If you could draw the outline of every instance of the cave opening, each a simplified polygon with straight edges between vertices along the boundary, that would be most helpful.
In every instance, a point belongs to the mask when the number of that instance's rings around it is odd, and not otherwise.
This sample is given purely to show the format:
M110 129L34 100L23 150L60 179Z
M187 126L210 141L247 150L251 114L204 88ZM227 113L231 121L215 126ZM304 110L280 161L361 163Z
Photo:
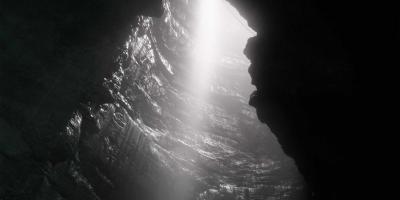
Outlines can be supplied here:
M123 136L126 146L116 146L125 152L122 157L136 164L124 170L132 178L126 178L134 185L144 191L140 196L151 194L151 198L156 199L184 200L191 199L201 200L246 199L300 199L303 193L304 186L293 160L285 155L276 139L267 126L259 121L253 108L248 105L250 93L255 89L247 72L250 62L243 53L248 38L256 36L256 32L247 26L247 21L225 0L163 0L164 15L160 18L140 16L137 25L126 43L124 53L119 59L121 63L120 71L114 74L113 79L107 80L109 90L116 101L110 113L115 119L115 112L119 112L124 126L117 126L117 138ZM115 111L119 106L122 111ZM125 182L120 185L130 185Z
M107 1L93 1L82 3L56 3L13 5L15 13L7 11L10 17L0 20L12 29L3 33L10 42L12 56L6 56L7 72L14 75L3 79L7 94L0 104L6 120L1 119L1 126L5 133L0 135L0 158L0 199L19 199L123 200L127 199L154 200L248 200L266 199L298 200L304 190L303 181L292 159L286 156L278 142L267 126L259 121L254 108L248 105L250 93L254 90L247 69L251 62L242 54L248 38L256 36L256 32L248 27L247 23L226 0L162 0L162 17L138 16L134 21L130 15L132 6L137 8L131 12L138 14L141 7L148 3L155 7L158 1L122 1L113 6ZM103 12L85 12L95 9Z
M101 131L85 139L91 141L87 151L94 155L105 170L100 173L113 183L115 188L109 196L121 199L206 200L241 199L245 200L268 199L284 199L291 200L300 199L304 190L304 184L292 159L286 156L276 139L267 126L259 121L254 109L248 104L250 94L255 89L247 72L250 62L243 53L248 38L256 36L256 32L248 27L247 23L227 1L219 0L163 0L163 12L162 18L139 16L137 22L117 59L120 68L111 77L105 80L105 85L115 101L90 110ZM89 181L98 181L93 174L83 172Z
M359 71L383 71L376 68L391 60L388 46L393 46L397 29L396 6L343 1L184 0L85 0L37 1L22 0L0 2L0 199L83 200L116 200L134 199L147 200L298 199L305 190L304 199L358 199L375 191L385 194L384 190L364 190L382 182L371 179L370 172L385 171L370 168L366 163L371 155L387 155L376 151L385 148L369 148L379 131L371 131L371 125L377 124L370 107L384 105L366 101L380 96L373 92L366 98L359 97L363 85ZM251 63L241 54L246 44L245 53ZM248 28L246 21L256 32Z

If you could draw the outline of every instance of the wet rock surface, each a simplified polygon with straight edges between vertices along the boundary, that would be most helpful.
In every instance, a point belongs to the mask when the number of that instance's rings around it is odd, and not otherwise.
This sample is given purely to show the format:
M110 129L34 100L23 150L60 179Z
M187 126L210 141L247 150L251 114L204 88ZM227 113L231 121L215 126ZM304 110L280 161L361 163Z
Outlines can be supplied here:
M111 147L116 137L112 134L114 128L126 130L136 123L138 127L149 127L158 134L174 121L166 123L158 120L163 117L163 101L153 99L154 93L177 96L165 89L151 92L137 83L129 92L117 94L128 90L114 88L122 85L121 74L107 80L107 86L113 95L109 95L102 85L103 79L124 65L120 73L124 73L128 63L119 65L115 58L128 48L119 48L126 40L131 29L131 19L145 8L147 14L161 16L161 1L69 1L52 2L10 1L0 1L0 79L1 83L0 112L1 116L0 153L0 199L79 199L78 190L85 199L108 198L121 192L111 194L107 191L122 191L124 184L137 188L130 197L147 194L136 194L145 186L111 177L124 177L128 175L115 175L113 167L128 154ZM251 62L250 73L257 89L250 103L256 107L259 119L267 123L277 137L285 152L293 158L313 191L315 199L358 199L357 195L366 194L365 188L360 186L372 181L363 181L368 173L362 174L366 161L372 160L361 155L371 155L365 140L377 139L369 135L364 125L370 109L361 109L361 101L358 96L360 78L355 74L374 62L375 66L382 66L390 54L382 56L384 48L376 43L395 43L384 39L394 36L384 28L385 23L395 21L392 9L385 8L383 13L378 7L384 4L341 0L332 2L308 1L228 0L238 9L258 35L250 41L246 51ZM181 54L175 51L162 50L159 46L162 57L153 52L155 64L162 67L163 77L160 82L172 84L173 71L174 61ZM138 102L129 93L135 91L145 99L150 96L151 101ZM218 189L211 189L201 195L205 198L218 196ZM151 141L134 137L136 148ZM144 111L125 107L132 104L140 104L146 107ZM153 38L160 38L155 30ZM245 191L243 196L250 196L250 192ZM68 128L63 131L69 118ZM375 95L377 85L371 93ZM77 110L81 102L85 104ZM146 82L158 82L150 79ZM356 163L358 159L364 162Z
M5 141L10 145L1 148L1 199L162 199L181 200L196 199L200 200L221 199L298 199L303 195L304 185L292 160L280 150L280 146L267 127L258 120L253 109L248 104L248 93L252 88L246 70L248 63L244 57L236 52L227 52L216 60L217 69L211 77L211 85L207 99L198 98L193 92L187 79L192 69L189 62L192 37L195 4L179 0L162 2L164 15L160 18L141 16L131 20L137 23L122 33L104 33L100 31L120 18L111 14L99 15L107 22L87 27L92 18L82 20L83 32L76 40L68 39L57 41L55 45L71 42L61 57L54 57L55 61L67 66L55 69L54 73L43 73L49 80L39 78L29 73L11 81L17 82L29 77L36 81L43 81L43 95L36 92L38 87L32 83L27 88L33 87L36 98L29 99L25 95L14 92L2 99L2 113L22 113L6 117L1 127L9 134L2 134L0 142ZM48 54L43 53L42 57L53 55L50 49ZM116 30L120 30L121 25L113 25ZM17 129L18 123L27 128ZM12 89L11 85L4 86L8 90ZM117 37L119 41L108 41ZM38 61L44 58L31 58ZM30 109L21 111L24 106Z
M37 2L21 0L23 1L0 1L0 47L0 75L1 89L0 104L1 126L0 139L1 143L0 158L0 199L95 199L94 194L81 177L79 168L71 161L76 159L76 135L70 135L71 132L77 133L76 128L80 127L80 122L74 122L68 129L64 130L68 120L81 103L93 98L98 102L107 102L111 99L102 85L102 80L116 69L114 58L120 54L117 47L121 45L128 35L132 22L137 14L146 14L156 16L162 16L161 1L112 1L41 1Z

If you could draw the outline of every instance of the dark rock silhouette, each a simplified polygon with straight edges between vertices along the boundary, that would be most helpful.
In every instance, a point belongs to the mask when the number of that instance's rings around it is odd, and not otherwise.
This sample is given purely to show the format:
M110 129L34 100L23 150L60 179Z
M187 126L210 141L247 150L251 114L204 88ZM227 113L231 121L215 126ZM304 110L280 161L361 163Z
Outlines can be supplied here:
M285 152L294 159L309 185L311 199L356 199L365 194L366 183L373 183L372 178L366 178L367 170L364 155L371 155L368 145L372 143L377 145L379 141L370 141L374 136L369 132L373 124L377 124L376 117L372 123L366 116L374 116L372 109L366 102L376 97L360 99L360 71L366 72L373 66L381 66L389 63L390 52L378 52L382 50L392 50L388 47L393 41L394 31L387 29L397 25L392 24L396 18L389 5L382 5L363 3L356 1L307 1L299 0L289 1L251 0L247 1L229 0L248 21L250 27L257 31L258 35L250 39L245 51L252 63L249 69L253 84L258 88L252 95L250 102L257 110L259 119L268 124L277 137ZM375 79L375 83L379 84L379 80Z

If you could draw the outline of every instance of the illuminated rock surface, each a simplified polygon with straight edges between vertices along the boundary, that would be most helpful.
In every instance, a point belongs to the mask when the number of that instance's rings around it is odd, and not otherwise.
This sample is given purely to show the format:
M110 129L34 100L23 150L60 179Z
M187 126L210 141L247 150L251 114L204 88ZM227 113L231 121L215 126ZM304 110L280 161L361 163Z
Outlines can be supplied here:
M253 89L250 85L250 78L247 73L248 62L241 53L227 48L212 61L215 68L211 73L208 81L210 85L202 94L208 98L200 98L187 77L197 66L191 67L194 31L196 18L194 14L197 4L189 4L184 0L163 1L164 15L160 18L139 16L135 27L130 32L128 40L115 51L114 55L116 70L102 82L106 90L88 91L91 97L82 97L65 129L59 133L43 134L27 136L29 143L26 147L15 150L11 148L2 150L1 161L10 172L1 174L3 180L8 179L0 193L3 199L29 199L33 196L38 199L155 199L186 200L192 199L207 200L216 199L298 199L302 194L304 186L293 161L282 152L278 143L267 127L257 120L255 110L248 105L249 95ZM21 139L14 138L15 144L25 146ZM47 120L51 120L51 115L44 119L42 127L47 127ZM42 105L46 110L46 99ZM8 132L15 131L11 128L7 128ZM15 177L17 173L21 174L19 178ZM36 141L29 141L32 136Z
M237 131L237 122L245 122L237 116L253 116L225 113L226 105L243 112L243 104L233 101L231 95L242 92L221 83L214 90L223 95L213 96L214 101L196 107L197 111L203 110L206 117L201 118L190 112L183 112L191 97L184 92L188 84L179 79L188 63L178 62L188 49L173 45L179 35L182 46L189 43L183 32L172 21L176 21L188 30L193 28L191 23L183 23L191 12L181 3L168 8L180 10L163 22L144 18L138 23L139 31L135 36L131 31L131 25L139 14L161 17L162 2L158 0L114 0L83 0L35 1L23 0L18 1L0 1L0 178L0 199L124 199L115 197L126 194L125 198L149 199L160 194L167 196L186 195L174 191L190 191L194 188L205 196L219 195L219 180L231 184L237 181L221 176L204 186L205 179L197 180L205 169L217 169L214 174L232 174L225 163L192 169L193 164L188 155L201 155L195 162L214 159L203 146L195 146L197 133L190 130L197 122L206 127L219 127L221 131L216 133L200 127L212 141L220 141L240 151L233 154L233 158L241 158L249 152L258 152L253 144L236 147L235 143L244 139L231 133ZM370 195L371 191L387 192L367 188L383 182L371 181L371 176L381 176L374 167L383 162L369 162L371 157L378 158L382 155L376 147L378 136L367 133L379 115L373 115L370 108L382 110L380 102L367 102L385 91L374 78L366 100L357 97L360 79L357 73L373 63L374 72L384 71L379 66L393 66L389 57L397 51L385 52L387 44L394 44L393 33L385 30L397 19L394 15L396 7L385 3L348 1L258 0L229 0L249 22L249 26L257 31L257 36L249 41L245 51L252 64L249 71L257 91L252 95L251 104L256 107L258 118L270 127L287 155L293 158L311 189L312 199L360 199L360 195ZM274 153L276 143L269 139L262 149L268 148L268 157L284 169L279 151ZM152 41L141 50L138 46L123 46L130 34L133 40ZM131 166L125 160L135 160L137 173L126 170L117 170L118 166ZM232 158L226 149L217 148L214 155ZM246 174L255 168L236 161ZM128 56L134 54L142 72L138 70ZM184 138L179 133L188 133L194 138ZM152 30L153 35L142 31L148 28ZM217 99L225 99L223 105L219 105ZM155 30L163 26L168 36L162 31ZM278 181L295 178L290 175ZM172 149L176 142L181 149ZM179 152L175 159L167 159ZM145 177L128 178L140 174ZM135 48L136 52L123 52ZM156 191L157 187L168 191ZM383 4L388 8L379 10ZM250 191L243 194L250 196ZM374 133L385 133L381 130Z
M132 33L123 50L124 54L118 57L120 68L112 77L106 80L105 84L114 100L112 104L105 104L98 107L89 107L90 119L97 126L98 130L87 130L83 140L85 152L79 155L90 154L82 162L93 159L112 172L98 171L112 182L121 194L113 193L122 198L136 195L159 199L256 199L272 197L287 199L297 199L301 194L303 185L293 162L284 155L277 142L266 126L259 122L255 115L255 111L248 104L248 94L251 90L249 77L246 72L248 64L241 52L227 52L216 61L217 68L211 78L212 85L208 91L207 99L199 98L186 78L191 71L189 53L192 48L190 29L190 12L195 7L180 1L166 1L164 5L165 13L161 19L146 17L140 17L137 28L133 29Z

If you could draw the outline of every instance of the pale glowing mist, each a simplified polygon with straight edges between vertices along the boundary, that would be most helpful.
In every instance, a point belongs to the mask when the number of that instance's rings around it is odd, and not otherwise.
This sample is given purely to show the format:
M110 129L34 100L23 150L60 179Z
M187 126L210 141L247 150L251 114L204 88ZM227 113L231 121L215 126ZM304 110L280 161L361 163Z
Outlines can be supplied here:
M236 56L248 62L247 58L241 53L245 47L248 38L255 36L257 34L247 26L247 22L240 15L228 2L221 0L197 0L197 11L195 31L193 35L193 54L190 62L193 68L191 71L190 80L190 88L194 91L193 94L199 98L206 99L207 97L207 93L210 87L210 79L213 74L218 61L222 59L224 56L236 54Z

